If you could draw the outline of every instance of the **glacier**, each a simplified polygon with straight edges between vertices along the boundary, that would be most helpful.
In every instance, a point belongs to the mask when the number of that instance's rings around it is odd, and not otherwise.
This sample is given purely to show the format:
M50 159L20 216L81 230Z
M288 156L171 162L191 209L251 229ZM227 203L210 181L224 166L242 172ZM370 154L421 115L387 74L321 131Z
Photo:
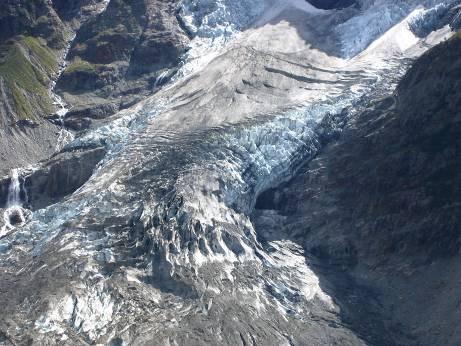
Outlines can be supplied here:
M168 307L155 310L158 315L154 331L159 332L162 325L173 326L196 308L206 315L235 286L234 299L253 306L257 317L262 310L273 313L288 324L293 315L299 320L306 319L314 302L325 305L328 311L338 309L319 285L318 279L303 261L302 249L287 240L262 241L252 225L251 214L260 193L291 178L300 165L313 158L326 143L340 133L348 120L371 100L392 94L396 82L405 72L411 60L452 34L447 25L438 25L457 1L421 1L361 0L359 6L340 10L320 11L297 1L249 0L183 0L177 10L183 24L193 38L177 75L164 85L156 84L159 90L155 95L113 116L98 127L78 136L62 147L62 152L75 152L104 147L107 153L85 184L60 202L32 212L24 225L0 239L0 260L14 264L19 258L18 248L32 252L35 257L46 254L52 241L77 263L80 281L78 295L59 294L51 304L48 312L36 320L34 326L43 336L53 332L66 341L68 330L77 330L93 341L109 333L131 340L137 340L128 330L122 330L117 316L125 307L112 297L117 294L105 283L111 279L100 274L102 266L125 263L119 271L144 288L142 293ZM260 278L260 286L242 280L249 273ZM277 335L277 341L290 341L287 336ZM235 277L239 277L243 283L232 283ZM143 286L147 281L152 291Z

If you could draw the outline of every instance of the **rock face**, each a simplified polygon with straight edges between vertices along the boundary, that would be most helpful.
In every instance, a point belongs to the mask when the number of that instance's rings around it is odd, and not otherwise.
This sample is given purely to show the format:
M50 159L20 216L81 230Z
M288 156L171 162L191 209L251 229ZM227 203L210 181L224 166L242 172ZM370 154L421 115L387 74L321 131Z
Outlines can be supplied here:
M109 4L105 12L84 24L78 33L68 56L70 62L57 84L59 92L63 93L66 100L73 108L68 116L70 122L80 118L101 118L112 114L121 109L126 108L152 93L175 73L180 57L185 51L188 38L179 25L175 13L176 1L139 0L128 2L120 0L113 0Z
M1 7L1 31L0 38L2 43L9 39L19 35L37 36L45 37L50 45L56 47L62 47L64 39L62 36L63 25L60 19L56 14L51 5L50 2L41 0L32 2L20 0L7 0L2 2Z
M425 345L460 344L458 301L459 253L459 112L460 38L454 33L459 11L459 0L363 0L356 6L322 10L303 0L235 0L129 1L114 0L66 6L66 1L47 2L71 33L77 33L68 53L69 63L56 85L72 108L67 117L49 117L81 131L63 149L32 167L21 169L0 181L0 208L5 208L0 224L0 344L25 345ZM37 126L25 119L16 126Z
M23 177L24 181L23 186L24 190L28 192L25 200L29 209L34 210L42 209L53 203L74 192L86 182L91 176L97 165L104 155L106 151L102 148L95 148L95 149L83 151L63 152L49 160L43 168Z

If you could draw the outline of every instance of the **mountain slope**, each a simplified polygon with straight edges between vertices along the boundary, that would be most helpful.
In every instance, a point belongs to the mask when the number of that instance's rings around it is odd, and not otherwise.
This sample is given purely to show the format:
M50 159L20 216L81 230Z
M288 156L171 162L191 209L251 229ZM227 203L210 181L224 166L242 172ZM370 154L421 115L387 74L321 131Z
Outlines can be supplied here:
M75 127L82 123L81 118L100 118L114 113L119 110L130 106L156 91L156 88L165 82L175 73L180 57L184 54L188 38L181 28L175 16L176 1L164 1L144 0L128 2L119 0L112 0L104 13L84 24L78 32L68 55L69 63L57 85L58 92L63 94L65 100L73 107L68 115L69 119L68 124Z
M35 1L7 0L0 3L0 93L0 155L2 162L0 174L6 174L11 168L29 165L47 157L54 153L59 134L59 128L45 119L60 109L52 92L53 85L59 75L68 43L75 29L86 19L98 13L101 9L101 1L83 1L75 2L79 10L63 19L53 6L59 3L42 0Z
M162 2L151 0L133 2L98 0L81 0L71 3L60 1L37 1L7 0L0 5L0 21L1 29L0 44L0 153L3 163L0 168L0 175L6 174L11 168L30 165L49 157L61 146L63 127L75 132L87 128L91 122L91 118L99 118L115 113L120 107L126 108L155 91L154 86L168 79L173 73L188 40L177 22L174 12L176 1ZM63 99L54 93L63 94Z

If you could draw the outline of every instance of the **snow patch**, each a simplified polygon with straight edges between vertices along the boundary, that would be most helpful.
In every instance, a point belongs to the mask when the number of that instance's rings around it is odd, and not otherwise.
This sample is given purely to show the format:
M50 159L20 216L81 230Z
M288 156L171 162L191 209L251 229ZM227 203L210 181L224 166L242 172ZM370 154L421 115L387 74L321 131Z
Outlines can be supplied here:
M103 335L107 332L106 326L112 321L112 317L114 313L114 303L112 298L104 289L103 284L99 283L85 288L83 295L75 294L69 294L53 305L48 312L40 317L35 323L35 327L40 333L44 334L52 332L63 336L69 327L79 332L86 334L90 339L94 340Z
M335 308L332 299L320 287L318 278L312 270L311 271L306 262L307 260L302 247L288 240L268 242L275 251L270 254L272 265L280 269L282 274L275 280L272 283L274 287L277 287L279 292L287 292L292 295L297 291L308 301L318 298L326 304L331 309Z

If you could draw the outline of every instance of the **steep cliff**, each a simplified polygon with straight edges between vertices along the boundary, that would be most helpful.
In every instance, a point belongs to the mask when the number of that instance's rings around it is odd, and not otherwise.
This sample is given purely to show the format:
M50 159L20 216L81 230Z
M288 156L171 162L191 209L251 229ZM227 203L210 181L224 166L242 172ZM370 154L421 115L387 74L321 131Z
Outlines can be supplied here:
M175 73L180 58L184 53L189 39L182 30L176 17L176 1L139 0L128 2L121 0L113 0L109 4L105 12L96 18L85 23L78 32L68 56L69 63L57 85L58 92L63 93L65 100L73 106L68 116L70 126L78 128L82 123L82 118L102 118L128 107L153 93Z

